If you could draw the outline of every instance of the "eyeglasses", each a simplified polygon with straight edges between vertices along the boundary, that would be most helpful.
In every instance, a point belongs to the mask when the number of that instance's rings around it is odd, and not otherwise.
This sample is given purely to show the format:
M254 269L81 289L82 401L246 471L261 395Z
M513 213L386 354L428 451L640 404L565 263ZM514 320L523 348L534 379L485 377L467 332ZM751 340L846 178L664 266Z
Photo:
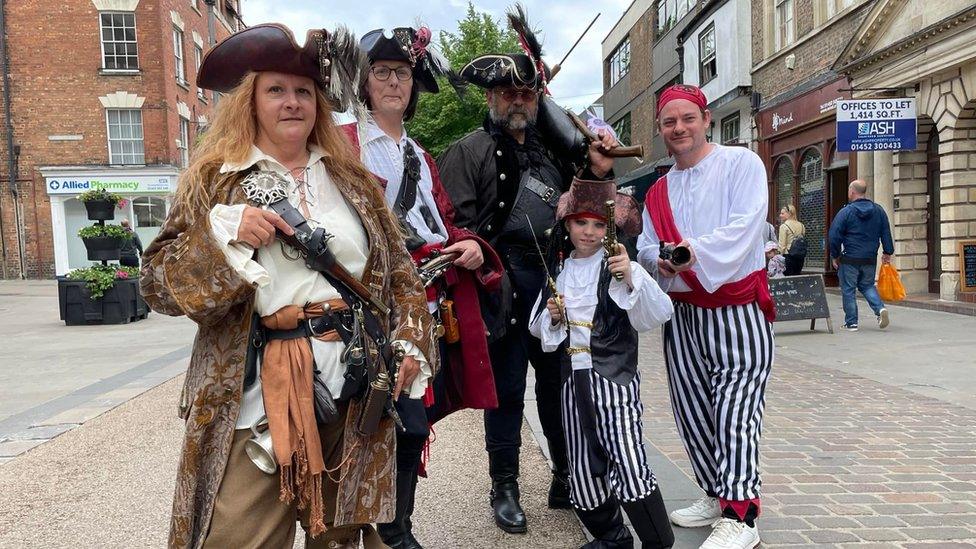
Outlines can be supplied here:
M497 91L506 101L511 102L515 101L518 98L525 102L529 102L536 98L540 92L535 89L525 89L505 88Z
M386 81L390 79L391 74L395 73L398 80L401 81L409 81L412 77L412 69L404 66L394 69L387 66L373 66L370 70L376 79L380 81Z

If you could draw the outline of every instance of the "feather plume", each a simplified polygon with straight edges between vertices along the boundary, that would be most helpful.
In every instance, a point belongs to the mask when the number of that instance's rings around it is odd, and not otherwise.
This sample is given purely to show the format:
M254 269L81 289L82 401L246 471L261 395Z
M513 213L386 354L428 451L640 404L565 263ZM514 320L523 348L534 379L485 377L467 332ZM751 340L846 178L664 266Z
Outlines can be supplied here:
M507 12L508 21L511 28L519 37L519 41L526 54L532 59L533 63L537 65L541 63L543 53L541 44L536 36L536 31L530 27L525 10L521 3L516 3L514 7Z
M449 61L433 48L429 46L426 51L427 53L425 62L429 63L432 73L436 76L441 76L446 78L459 97L464 97L466 90L467 82L461 78L459 74L450 67Z
M327 84L326 92L335 103L337 111L350 111L358 119L364 119L366 115L366 108L358 98L357 91L361 76L368 67L368 59L365 53L360 49L355 35L345 26L339 26L330 33L323 30L324 43L320 44L319 55L320 68L323 73L323 79Z

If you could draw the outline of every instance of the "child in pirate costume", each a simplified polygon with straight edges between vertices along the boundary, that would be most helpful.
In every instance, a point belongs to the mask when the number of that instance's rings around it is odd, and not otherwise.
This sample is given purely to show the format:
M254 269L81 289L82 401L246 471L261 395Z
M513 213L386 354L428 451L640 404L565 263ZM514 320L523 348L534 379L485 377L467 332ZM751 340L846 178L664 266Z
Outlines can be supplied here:
M612 244L614 255L605 258L604 238L607 234L607 202L614 204L615 224L624 236L640 234L641 216L632 198L616 193L615 181L575 181L559 201L547 259L559 295L553 297L551 288L544 288L536 302L530 329L547 352L560 350L562 369L561 408L569 459L570 497L574 510L595 539L585 547L633 547L634 540L625 525L619 508L626 510L643 547L670 548L674 540L664 503L643 447L640 394L637 361L638 331L647 331L669 321L673 311L672 303L643 268L630 260L621 244Z
M381 180L387 203L400 223L406 246L426 283L428 307L446 329L440 342L440 371L426 371L422 375L435 376L423 395L402 395L395 405L406 429L397 432L396 512L392 521L377 525L384 543L394 549L421 549L412 532L412 513L419 474L426 473L422 457L433 423L452 412L464 408L484 409L497 407L497 402L483 321L480 314L479 291L496 292L501 283L501 261L490 245L472 232L453 225L453 208L443 188L434 159L408 134L403 124L414 116L420 93L439 93L436 76L445 76L460 94L461 82L446 62L430 45L430 29L402 27L390 30L376 29L365 34L359 44L370 64L360 79L359 96L369 111L358 123L342 126L359 150L363 164ZM440 268L431 265L449 258Z

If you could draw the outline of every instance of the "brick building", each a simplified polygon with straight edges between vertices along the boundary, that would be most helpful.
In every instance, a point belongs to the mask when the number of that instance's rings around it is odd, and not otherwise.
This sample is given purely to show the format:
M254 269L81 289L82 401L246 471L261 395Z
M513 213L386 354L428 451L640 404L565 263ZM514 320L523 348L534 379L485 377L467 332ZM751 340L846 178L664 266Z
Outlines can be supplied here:
M833 64L872 6L875 0L752 0L753 65L752 72L753 89L761 99L756 117L758 152L765 162L770 179L770 219L774 219L779 208L791 204L797 208L799 219L806 225L809 248L804 271L826 273L831 281L834 270L828 259L826 236L830 221L847 200L847 186L856 170L856 159L847 153L836 153L835 106L837 100L851 98L847 77L832 69Z
M677 36L703 7L707 0L634 0L603 41L604 73L604 94L601 99L607 121L614 125L618 133L629 137L631 143L644 145L644 161L642 165L633 160L619 160L616 168L620 184L635 187L639 195L672 165L657 130L655 109L657 94L670 84L680 81L681 61L677 48Z
M208 47L242 27L237 0L60 0L53 9L47 0L23 0L3 3L4 78L0 86L6 104L3 119L4 137L0 146L0 233L2 237L2 277L48 278L74 268L90 266L77 230L88 223L83 205L75 197L83 191L101 186L125 196L127 203L116 215L116 222L127 217L145 244L154 238L168 210L180 169L186 165L196 135L205 127L219 98L195 85L197 66Z
M653 0L635 0L628 8L603 40L602 45L604 63L604 94L601 100L606 121L613 125L623 143L644 145L646 154L653 135L654 113L646 103L646 95L651 83L651 46L653 37L651 4ZM620 159L615 163L617 173L624 174L639 166L636 159Z

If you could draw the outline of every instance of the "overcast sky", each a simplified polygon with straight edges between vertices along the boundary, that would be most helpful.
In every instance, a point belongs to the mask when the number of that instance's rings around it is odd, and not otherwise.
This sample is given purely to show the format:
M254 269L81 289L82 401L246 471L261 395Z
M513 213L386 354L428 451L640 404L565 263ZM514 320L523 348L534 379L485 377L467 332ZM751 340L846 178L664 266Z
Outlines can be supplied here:
M601 42L632 0L609 0L599 3L576 0L523 0L532 27L539 29L546 62L551 66L558 62L590 21L599 10L602 14L583 40L565 63L550 87L553 97L561 104L576 111L590 104L602 94ZM413 26L419 21L430 27L436 39L440 30L456 32L457 22L466 14L467 0L430 0L426 2L409 3L402 0L346 0L242 0L243 21L248 25L269 22L279 22L291 27L300 43L309 28L331 28L338 24L345 24L359 36L373 29ZM506 7L515 0L480 0L474 4L477 11L487 13L497 20L502 20Z

